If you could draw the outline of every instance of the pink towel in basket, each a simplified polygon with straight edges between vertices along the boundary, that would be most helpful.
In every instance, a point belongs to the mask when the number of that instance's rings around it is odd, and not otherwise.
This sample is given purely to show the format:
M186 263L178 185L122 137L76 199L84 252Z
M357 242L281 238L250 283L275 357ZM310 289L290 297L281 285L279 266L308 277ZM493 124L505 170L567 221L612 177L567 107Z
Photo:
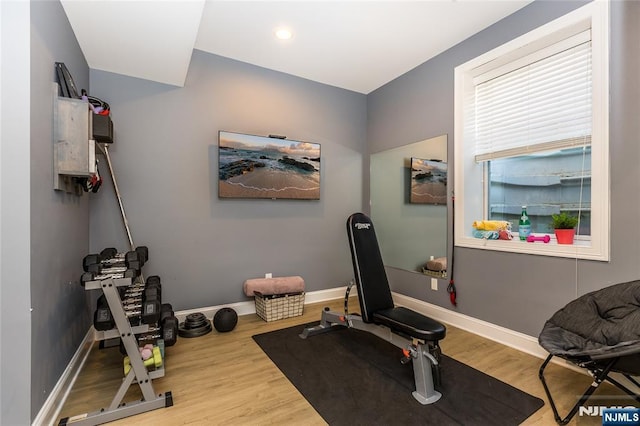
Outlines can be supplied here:
M259 278L245 280L244 285L243 284L244 291L247 296L254 296L254 291L258 291L264 295L295 293L304 291L304 281L302 277L298 276L289 276L287 277Z

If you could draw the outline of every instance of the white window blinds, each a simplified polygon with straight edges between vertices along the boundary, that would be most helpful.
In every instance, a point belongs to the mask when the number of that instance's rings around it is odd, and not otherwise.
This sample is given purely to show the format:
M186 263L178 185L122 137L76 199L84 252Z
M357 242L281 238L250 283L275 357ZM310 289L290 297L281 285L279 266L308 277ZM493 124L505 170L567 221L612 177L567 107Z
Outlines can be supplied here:
M474 80L474 97L472 119L467 134L472 134L475 141L475 160L479 162L488 160L589 144L591 139L592 104L591 87L591 50L590 31L586 31L535 53L478 76Z

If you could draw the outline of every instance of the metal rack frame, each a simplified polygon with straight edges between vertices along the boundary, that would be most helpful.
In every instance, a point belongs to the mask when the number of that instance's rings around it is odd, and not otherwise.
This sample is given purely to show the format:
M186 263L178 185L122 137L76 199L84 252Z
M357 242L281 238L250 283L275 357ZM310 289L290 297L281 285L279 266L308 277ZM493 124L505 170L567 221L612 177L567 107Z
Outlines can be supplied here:
M93 290L100 289L104 294L116 324L116 328L97 334L97 340L103 340L117 337L121 339L131 362L131 369L124 379L108 408L103 408L97 411L65 418L59 421L59 426L71 424L76 425L95 425L116 420L160 408L169 407L173 405L172 393L169 391L157 394L154 390L152 380L164 376L164 366L149 372L141 359L135 335L148 330L148 325L132 326L127 317L118 290L119 286L129 286L132 278L109 278L101 281L90 281L85 284L85 290ZM139 386L143 396L142 400L138 400L131 402L123 402L126 392L134 382Z

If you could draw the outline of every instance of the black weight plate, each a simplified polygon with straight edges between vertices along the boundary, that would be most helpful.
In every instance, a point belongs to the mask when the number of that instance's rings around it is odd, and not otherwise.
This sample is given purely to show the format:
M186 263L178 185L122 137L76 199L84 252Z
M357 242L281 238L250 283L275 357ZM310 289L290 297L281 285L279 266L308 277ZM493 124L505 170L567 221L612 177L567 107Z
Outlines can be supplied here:
M188 329L196 329L201 327L207 324L209 322L206 318L204 319L193 322L185 321L184 324L183 328Z
M199 337L207 334L211 332L213 328L210 321L207 321L202 327L189 329L184 328L184 323L180 323L178 330L178 334L180 337L187 338Z
M207 318L206 317L203 313L199 312L198 312L196 313L188 314L186 317L185 321L188 322L193 322L200 321Z
M184 329L192 329L199 328L209 322L205 315L199 313L197 314L191 314L186 317L184 324Z

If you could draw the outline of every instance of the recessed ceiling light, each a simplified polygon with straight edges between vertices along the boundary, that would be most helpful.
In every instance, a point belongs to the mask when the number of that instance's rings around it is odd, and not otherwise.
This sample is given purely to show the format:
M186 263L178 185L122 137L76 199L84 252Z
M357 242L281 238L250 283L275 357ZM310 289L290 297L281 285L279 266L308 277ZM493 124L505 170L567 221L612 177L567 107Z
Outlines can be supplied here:
M280 27L282 28L277 28L275 31L275 35L278 39L285 40L291 39L293 36L292 31L287 28Z

